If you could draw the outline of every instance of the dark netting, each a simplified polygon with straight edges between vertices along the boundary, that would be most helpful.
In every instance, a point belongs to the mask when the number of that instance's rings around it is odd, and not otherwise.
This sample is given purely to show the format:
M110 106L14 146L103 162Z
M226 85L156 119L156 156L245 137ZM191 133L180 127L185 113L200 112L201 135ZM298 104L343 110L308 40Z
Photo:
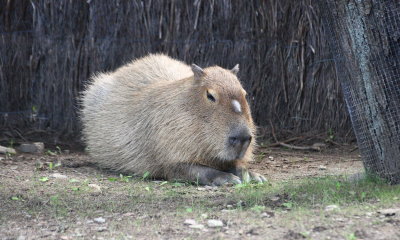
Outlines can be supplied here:
M320 8L325 16L326 30L331 33L330 41L333 59L335 59L337 75L341 83L343 91L366 170L385 178L392 183L400 183L400 1L342 1L326 0L320 2Z

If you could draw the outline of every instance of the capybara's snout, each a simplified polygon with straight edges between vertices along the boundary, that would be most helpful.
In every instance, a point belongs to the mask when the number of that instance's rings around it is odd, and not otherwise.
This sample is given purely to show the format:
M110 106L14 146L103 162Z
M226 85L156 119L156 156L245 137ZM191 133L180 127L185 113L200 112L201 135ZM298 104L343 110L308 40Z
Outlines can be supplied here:
M252 136L250 130L245 126L238 126L234 128L233 128L229 135L228 139L229 147L232 148L235 153L235 158L239 159L243 158L243 157L247 150L252 140Z

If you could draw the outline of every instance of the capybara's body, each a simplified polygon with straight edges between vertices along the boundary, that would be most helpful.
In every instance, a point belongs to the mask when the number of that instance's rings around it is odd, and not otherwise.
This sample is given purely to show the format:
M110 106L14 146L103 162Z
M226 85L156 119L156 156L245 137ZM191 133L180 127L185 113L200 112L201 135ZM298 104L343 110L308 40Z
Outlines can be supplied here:
M245 163L253 157L254 134L255 130L243 88L235 75L238 69L226 70L216 66L203 69L195 65L190 66L161 54L155 54L134 61L110 73L97 74L82 95L82 111L83 133L89 152L98 164L103 167L126 173L143 174L148 171L152 177L197 182L201 184L218 185L229 183L239 183L244 176ZM266 180L256 173L245 174L257 182Z

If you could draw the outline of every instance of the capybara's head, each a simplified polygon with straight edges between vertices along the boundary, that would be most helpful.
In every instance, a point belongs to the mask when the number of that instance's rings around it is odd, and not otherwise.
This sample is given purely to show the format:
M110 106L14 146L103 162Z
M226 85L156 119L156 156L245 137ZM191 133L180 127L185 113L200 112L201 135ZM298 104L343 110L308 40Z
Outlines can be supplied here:
M209 147L209 152L214 156L208 156L217 161L228 162L242 159L246 156L252 155L252 146L255 140L254 137L255 129L246 97L246 92L243 88L237 77L239 67L237 64L233 69L228 70L215 66L202 69L193 63L192 68L194 75L194 79L197 84L196 101L201 104L194 104L199 117L204 124L202 131L206 136L205 137Z

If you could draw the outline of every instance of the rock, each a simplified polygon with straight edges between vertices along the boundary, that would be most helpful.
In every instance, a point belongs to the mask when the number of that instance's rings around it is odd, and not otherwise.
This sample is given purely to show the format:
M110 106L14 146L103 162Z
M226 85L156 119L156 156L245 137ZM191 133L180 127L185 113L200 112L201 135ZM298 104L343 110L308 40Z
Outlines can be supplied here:
M97 227L96 230L98 232L103 232L107 230L107 228L102 226L103 227Z
M265 212L261 214L261 217L264 218L270 218L275 216L275 213L273 212Z
M193 219L186 219L184 222L184 224L189 226L190 228L197 229L204 229L204 225L200 224L199 224Z
M246 232L246 235L251 235L249 236L254 235L259 235L258 231L257 233L257 228L251 228L250 230Z
M320 165L319 168L319 170L326 170L328 168L326 166L322 165Z
M200 224L192 224L194 225L189 225L190 228L197 229L203 229L204 227L204 225Z
M63 175L59 173L52 173L54 174L50 175L51 177L59 179L66 179L69 178L65 175Z
M221 212L230 213L230 212L234 212L237 210L235 209L222 209Z
M329 205L325 207L325 211L331 211L339 209L339 206L335 205Z
M208 186L208 185L204 187L206 190L211 190L215 191L219 189L218 188L217 186Z
M347 222L347 219L339 217L335 218L333 218L334 221L341 222Z
M373 212L366 212L365 216L366 215L368 217L369 217L373 216Z
M312 231L315 232L321 232L327 230L327 228L323 226L318 226L314 227Z
M122 214L122 216L127 217L129 217L137 215L136 213L132 212L129 212Z
M193 219L186 219L184 222L185 225L194 225L198 223Z
M385 216L386 217L395 216L393 215L400 214L400 208L392 208L390 209L383 209L378 211L378 213Z
M18 236L17 240L25 240L26 238L26 236L21 235L19 236Z
M0 154L5 154L9 153L12 154L16 154L16 153L15 149L2 146L0 146Z
M317 149L320 151L322 149L327 147L327 145L323 143L314 143L312 146L312 148Z
M95 184L88 184L88 186L94 189L94 192L101 193L102 191L101 192L101 187L99 185Z
M100 224L101 223L105 223L106 221L103 217L99 217L92 220L95 220L93 221Z
M16 149L19 150L20 152L27 153L43 153L44 149L44 143L40 142L36 142L34 143L28 143L22 144Z
M223 226L223 222L221 220L211 219L207 221L207 222L208 227L214 228L221 227Z
M294 232L293 230L289 230L284 236L282 239L304 239L306 238L303 234L298 232Z

